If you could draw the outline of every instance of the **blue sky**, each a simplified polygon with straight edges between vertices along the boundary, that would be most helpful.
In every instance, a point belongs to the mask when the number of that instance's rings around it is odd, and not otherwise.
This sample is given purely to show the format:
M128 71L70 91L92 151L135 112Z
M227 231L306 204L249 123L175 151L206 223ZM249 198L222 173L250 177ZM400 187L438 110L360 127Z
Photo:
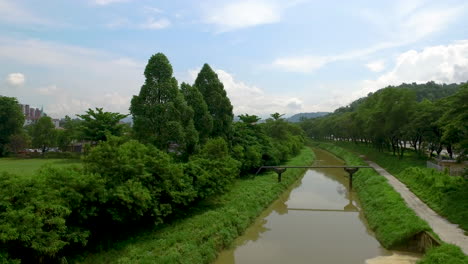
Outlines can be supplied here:
M426 1L422 0L386 1L238 0L196 1L104 0L46 0L0 0L0 95L17 97L21 103L43 108L52 117L79 114L91 107L102 107L106 110L127 113L131 97L138 93L144 80L143 71L147 61L152 54L162 52L170 59L177 80L192 83L203 63L208 63L217 71L234 106L235 114L249 113L264 116L274 112L289 114L316 111L331 111L380 88L405 82L465 82L468 78L468 1Z

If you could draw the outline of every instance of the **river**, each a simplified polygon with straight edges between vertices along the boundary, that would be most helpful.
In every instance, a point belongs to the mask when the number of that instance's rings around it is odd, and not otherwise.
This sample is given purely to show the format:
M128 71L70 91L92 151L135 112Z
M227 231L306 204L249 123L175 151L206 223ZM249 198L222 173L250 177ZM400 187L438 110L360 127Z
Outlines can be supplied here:
M405 252L395 252L384 249L369 230L354 192L349 192L347 173L342 169L311 169L286 192L260 215L241 237L237 238L230 249L222 251L214 263L218 264L283 263L352 264L414 264L422 255ZM328 152L315 148L316 158L315 165L332 165L341 166L345 163Z

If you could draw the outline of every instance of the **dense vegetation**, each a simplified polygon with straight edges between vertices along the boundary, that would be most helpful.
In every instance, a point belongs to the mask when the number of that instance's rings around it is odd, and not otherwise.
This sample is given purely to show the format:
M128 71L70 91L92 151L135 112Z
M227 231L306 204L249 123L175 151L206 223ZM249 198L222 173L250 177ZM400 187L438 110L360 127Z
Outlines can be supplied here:
M214 196L192 208L188 211L189 217L178 219L171 223L137 235L113 245L106 251L93 254L86 254L75 259L76 263L202 263L211 263L216 257L219 250L226 247L249 226L261 212L287 188L303 174L304 170L289 170L284 173L283 181L279 184L273 172L254 177L237 179L226 193L218 196ZM314 160L313 152L308 148L303 148L300 154L289 161L286 165L298 165L309 164Z
M353 178L353 185L357 193L370 228L374 231L377 238L385 248L393 248L405 244L415 235L421 232L430 230L428 224L418 217L406 204L399 194L388 184L386 179L375 171L362 169L357 172ZM329 143L319 143L318 147L322 148L334 154L342 159L349 165L366 165L364 161L355 155L340 147Z
M116 230L131 230L133 226L158 226L172 219L183 217L188 208L214 196L224 193L231 188L235 180L264 164L278 164L300 153L304 143L304 134L300 127L285 121L277 112L263 124L257 124L260 118L246 114L240 116L241 122L233 123L232 106L216 74L206 63L193 86L184 83L180 90L176 80L172 75L172 67L165 56L160 53L151 57L145 70L146 79L138 96L134 96L131 106L135 126L131 130L117 122L126 115L90 109L79 120L67 119L64 125L66 134L61 134L54 129L50 118L45 116L26 129L33 138L34 145L42 148L44 152L59 141L65 143L84 138L91 144L83 158L83 166L62 168L46 166L32 177L21 177L5 172L0 174L0 188L5 191L0 193L0 262L49 263L59 261L65 256L78 252L88 245L96 246L113 235ZM247 219L252 219L268 202L262 200ZM19 109L16 100L7 98L15 111ZM18 121L19 128L11 129L10 136L22 130ZM272 194L269 201L282 189L278 187ZM194 120L205 122L195 126ZM250 220L246 220L242 225L247 225Z
M439 85L432 82L420 85L414 84L410 85L404 84L397 87L388 87L355 101L348 106L337 109L334 113L324 117L306 120L302 122L302 127L311 138L318 139L330 139L347 141L360 142L374 146L377 150L384 150L388 149L401 158L404 154L407 144L422 155L431 154L435 151L439 156L444 147L451 158L456 153L460 160L466 159L468 147L468 100L468 84Z

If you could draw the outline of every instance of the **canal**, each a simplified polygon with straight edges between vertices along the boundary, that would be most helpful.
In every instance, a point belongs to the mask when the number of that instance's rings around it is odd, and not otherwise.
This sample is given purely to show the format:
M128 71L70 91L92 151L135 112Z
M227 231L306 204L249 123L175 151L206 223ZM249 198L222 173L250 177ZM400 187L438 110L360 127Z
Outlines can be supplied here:
M371 230L369 230L354 192L348 191L348 184L347 173L342 169L311 169L285 193L261 214L244 235L236 239L232 248L222 251L214 264L284 263L351 264L413 264L419 259L421 255L404 252L395 252L384 249L375 238ZM315 148L316 158L315 165L332 165L341 166L345 163L328 152Z

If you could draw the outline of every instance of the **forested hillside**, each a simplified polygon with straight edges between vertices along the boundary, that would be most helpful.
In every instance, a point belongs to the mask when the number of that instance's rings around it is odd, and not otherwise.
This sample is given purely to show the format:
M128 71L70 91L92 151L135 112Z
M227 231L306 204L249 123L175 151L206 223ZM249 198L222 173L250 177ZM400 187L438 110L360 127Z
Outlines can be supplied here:
M406 143L421 154L428 152L440 154L445 148L451 158L456 154L459 159L466 159L468 146L468 84L436 84L432 81L425 84L404 84L395 87L391 86L370 94L353 102L348 106L337 109L333 114L319 118L305 120L300 124L309 136L316 139L329 139L359 142L370 144L381 150L389 149L396 155L402 157L406 148Z

